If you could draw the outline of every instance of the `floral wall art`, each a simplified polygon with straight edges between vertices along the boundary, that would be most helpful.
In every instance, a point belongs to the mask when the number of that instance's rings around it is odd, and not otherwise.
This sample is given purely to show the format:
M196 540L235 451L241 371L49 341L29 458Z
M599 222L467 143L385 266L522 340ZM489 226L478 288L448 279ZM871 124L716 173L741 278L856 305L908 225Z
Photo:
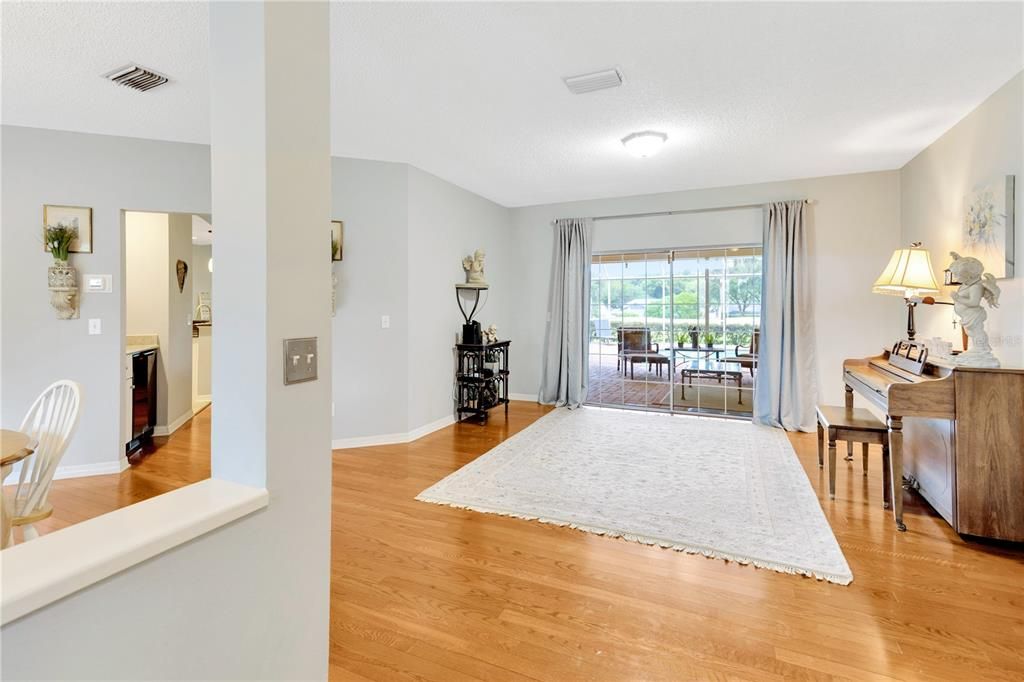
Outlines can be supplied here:
M977 187L964 197L964 213L962 237L964 254L978 258L996 278L1014 277L1014 176L1008 175L993 180Z

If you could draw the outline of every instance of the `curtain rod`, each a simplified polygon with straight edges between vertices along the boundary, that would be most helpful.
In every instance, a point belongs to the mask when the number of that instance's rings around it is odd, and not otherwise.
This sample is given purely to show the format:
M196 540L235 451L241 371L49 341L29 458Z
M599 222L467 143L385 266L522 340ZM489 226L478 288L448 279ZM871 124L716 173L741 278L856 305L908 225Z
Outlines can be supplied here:
M662 216L736 210L754 208L763 208L765 204L770 202L761 202L763 203L736 205L704 208L674 210L628 214L610 215L592 217L594 221ZM814 204L814 199L805 199L804 204Z

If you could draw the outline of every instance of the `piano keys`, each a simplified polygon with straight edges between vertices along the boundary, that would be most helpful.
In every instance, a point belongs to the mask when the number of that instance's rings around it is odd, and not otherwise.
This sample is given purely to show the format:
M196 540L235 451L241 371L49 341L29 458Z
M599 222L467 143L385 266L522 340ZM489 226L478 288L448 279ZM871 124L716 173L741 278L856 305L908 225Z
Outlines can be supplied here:
M959 534L1024 542L1024 369L953 367L926 361L920 376L889 362L889 350L880 356L844 360L843 369L847 406L852 406L855 393L885 414L889 429L893 511L897 527L904 531L901 479L905 478Z

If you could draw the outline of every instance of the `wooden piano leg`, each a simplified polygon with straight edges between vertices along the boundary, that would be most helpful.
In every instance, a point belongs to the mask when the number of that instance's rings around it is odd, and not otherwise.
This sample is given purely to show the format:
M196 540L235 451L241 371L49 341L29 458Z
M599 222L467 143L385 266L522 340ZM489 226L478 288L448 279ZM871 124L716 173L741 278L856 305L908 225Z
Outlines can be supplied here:
M845 393L844 397L845 403L844 403L846 408L852 408L854 405L854 397L853 389L848 385L844 385Z
M869 444L865 442L866 443L862 443L862 463L863 475L866 477L868 474L869 445Z
M888 418L890 449L890 480L891 500L894 519L899 531L906 531L906 526L903 521L903 491L902 486L903 464L903 451L902 418L891 414Z

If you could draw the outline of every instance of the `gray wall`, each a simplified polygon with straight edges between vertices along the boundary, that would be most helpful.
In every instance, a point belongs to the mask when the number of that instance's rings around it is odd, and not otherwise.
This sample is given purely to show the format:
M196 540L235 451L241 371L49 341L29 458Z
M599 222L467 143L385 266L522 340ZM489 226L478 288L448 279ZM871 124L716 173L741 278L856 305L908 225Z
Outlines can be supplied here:
M209 147L205 146L3 126L3 282L36 282L39 286L3 287L2 326L22 332L3 335L3 424L17 424L33 398L54 379L72 378L85 384L83 417L62 466L93 464L115 467L120 454L120 359L122 340L120 301L123 289L121 209L210 214ZM513 362L518 371L520 337L510 328L517 293L509 210L405 164L332 158L332 218L345 220L345 260L332 266L339 281L333 345L334 439L403 434L451 414L451 345L462 326L452 286L463 278L460 259L480 246L488 250L487 275L495 285L480 321L498 324L501 335L514 337ZM94 253L71 258L81 273L113 273L113 293L83 295L82 320L57 322L49 305L44 273L50 257L42 251L39 227L43 203L92 206L94 210ZM185 257L190 263L189 281L195 286L206 271L206 261ZM103 318L103 335L87 336L88 317ZM382 330L380 316L389 314L392 327Z
M50 382L69 378L83 384L83 405L78 428L61 465L115 467L120 455L120 405L123 340L121 293L123 289L121 209L210 213L210 175L209 150L207 146L2 126L2 229L0 235L3 274L2 325L0 419L4 425L18 425L30 403ZM113 274L113 292L109 294L82 294L80 320L59 321L49 304L45 270L51 259L41 245L41 216L44 203L93 207L93 254L73 254L71 261L81 274ZM87 332L88 318L102 319L103 334L90 336Z
M546 322L553 236L550 221L557 217L590 216L749 204L783 199L812 198L816 203L811 209L815 259L815 287L818 373L822 399L832 402L842 401L841 360L875 354L901 335L905 310L901 300L872 294L871 285L900 241L899 175L896 171L870 173L517 208L512 210L518 279L514 325L520 359L517 373L512 374L512 391L536 395L539 385L541 349ZM624 247L635 240L640 248L666 246L674 240L677 246L720 245L730 243L749 243L751 230L741 219L732 225L722 224L729 219L722 214L707 214L706 220L694 215L676 223L660 219L641 227L641 220L600 223L598 243L604 247ZM619 236L606 232L619 229Z
M466 279L461 263L463 257L481 248L486 252L485 275L492 289L484 293L486 304L476 316L483 328L496 324L500 338L513 338L512 362L516 362L519 336L512 327L511 310L516 303L517 275L512 248L509 210L418 169L408 167L408 282L409 328L407 389L409 408L408 431L452 415L452 379L454 371L453 345L464 321L456 303L454 285ZM516 372L519 365L511 365L511 371Z
M407 430L408 414L405 392L409 334L407 286L407 172L404 164L334 158L332 162L333 219L344 220L343 260L332 265L338 280L334 329L333 399L335 406L333 430L335 439L403 433ZM390 329L381 329L381 315L390 315Z
M999 309L987 309L988 319L986 325L994 351L1005 366L1024 367L1024 215L1024 75L1022 71L972 112L912 160L900 171L903 243L920 240L930 250L937 278L950 261L949 252L959 250L962 243L963 197L978 185L1010 175L1016 175L1016 273L1013 278L998 280L1002 291ZM954 348L960 348L960 331L952 327L952 313L948 306L918 307L915 320L922 338L941 336L954 342Z

